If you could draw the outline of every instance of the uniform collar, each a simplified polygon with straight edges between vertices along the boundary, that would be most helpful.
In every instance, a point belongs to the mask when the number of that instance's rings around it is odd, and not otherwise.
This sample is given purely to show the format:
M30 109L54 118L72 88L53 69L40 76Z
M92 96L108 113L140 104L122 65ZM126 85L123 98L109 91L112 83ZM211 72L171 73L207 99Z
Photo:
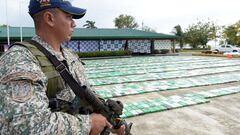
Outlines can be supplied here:
M60 61L65 60L64 56L63 55L65 51L64 48L61 47L61 51L63 52L58 52L54 50L52 46L48 43L46 41L42 40L40 36L36 36L31 39L37 42L43 46L45 48L52 54L56 56Z

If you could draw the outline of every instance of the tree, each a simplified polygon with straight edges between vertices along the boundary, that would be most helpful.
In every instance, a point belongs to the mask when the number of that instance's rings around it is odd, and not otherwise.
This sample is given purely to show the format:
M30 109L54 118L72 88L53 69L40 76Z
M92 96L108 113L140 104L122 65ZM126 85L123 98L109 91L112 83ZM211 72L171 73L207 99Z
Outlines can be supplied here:
M7 24L3 24L1 25L0 26L1 27L7 27Z
M129 15L124 15L123 14L119 15L116 19L115 17L114 24L115 22L115 27L120 28L118 29L123 28L127 28L134 29L138 27L138 25L135 21L135 18Z
M157 33L155 32L157 31L152 28L147 26L143 26L142 29L144 31L148 32L152 32Z
M88 20L87 19L86 24L83 25L83 27L93 29L94 28L98 28L95 26L95 22L93 21Z
M226 40L229 44L238 45L240 46L240 19L238 22L225 28L223 34L224 32L224 38L225 36Z
M184 40L185 42L190 44L193 48L197 48L200 44L203 48L207 48L206 47L207 42L216 38L217 30L220 28L213 23L214 22L209 21L205 23L200 21L196 23L198 24L193 24L189 26L186 30L184 34Z
M177 42L179 42L180 47L182 50L183 46L183 42L184 34L180 25L176 25L173 30L172 33L174 33L178 38L177 37Z

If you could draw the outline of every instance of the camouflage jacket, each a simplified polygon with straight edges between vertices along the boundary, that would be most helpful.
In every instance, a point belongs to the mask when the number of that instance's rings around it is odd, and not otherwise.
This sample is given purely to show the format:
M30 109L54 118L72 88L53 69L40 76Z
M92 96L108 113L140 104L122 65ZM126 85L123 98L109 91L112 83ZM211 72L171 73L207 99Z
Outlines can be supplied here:
M17 134L15 135L24 134L30 134L34 135L41 134L47 134L51 135L58 134L68 134L84 135L89 134L91 123L89 115L80 115L78 114L74 116L63 112L51 112L48 106L49 102L46 94L47 78L42 71L38 61L28 49L24 47L15 45L11 48L4 54L0 58L0 130L1 128L0 134L3 135ZM32 39L38 42L54 55L61 61L66 59L70 71L76 80L80 82L85 85L88 85L86 80L84 76L84 69L81 63L78 58L70 51L63 47L62 53L54 51L52 47L47 43L41 40L40 37L37 36ZM68 101L72 101L75 97L75 95L72 91L69 86L65 84L64 88L61 92L57 94L57 98Z

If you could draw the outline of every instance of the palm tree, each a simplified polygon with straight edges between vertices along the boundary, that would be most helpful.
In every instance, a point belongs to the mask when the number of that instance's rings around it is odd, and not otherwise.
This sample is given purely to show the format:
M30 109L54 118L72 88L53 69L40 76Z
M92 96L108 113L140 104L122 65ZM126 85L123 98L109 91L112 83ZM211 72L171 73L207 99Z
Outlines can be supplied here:
M173 32L171 33L173 33L177 36L178 36L177 42L178 40L181 50L183 47L183 38L184 34L180 25L176 25L174 28Z
M93 29L94 28L98 28L95 26L95 22L94 21L90 21L88 20L87 19L86 24L83 25L83 27Z

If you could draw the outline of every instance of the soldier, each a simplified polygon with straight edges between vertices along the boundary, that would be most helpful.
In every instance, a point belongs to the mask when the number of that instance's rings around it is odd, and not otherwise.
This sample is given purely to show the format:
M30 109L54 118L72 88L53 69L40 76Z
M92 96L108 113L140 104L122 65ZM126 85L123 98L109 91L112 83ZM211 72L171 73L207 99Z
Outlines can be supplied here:
M54 96L59 99L71 102L76 99L75 95L71 89L54 70L51 64L47 61L45 56L39 55L39 51L35 48L27 47L18 45L14 45L4 54L0 57L0 135L25 134L47 134L51 135L56 134L68 134L85 135L89 134L96 135L100 133L106 126L111 128L111 124L100 114L83 115L79 114L73 115L60 111L54 112L49 108L49 97ZM71 51L61 47L61 44L70 40L75 26L73 19L81 19L85 14L87 10L75 7L73 7L67 0L30 0L29 7L29 13L33 19L35 26L36 36L31 39L39 43L66 65L73 76L79 83L89 86L84 76L84 70L82 65L78 58ZM124 134L124 125L121 128L115 131L118 134ZM49 89L57 89L56 93L52 93Z

